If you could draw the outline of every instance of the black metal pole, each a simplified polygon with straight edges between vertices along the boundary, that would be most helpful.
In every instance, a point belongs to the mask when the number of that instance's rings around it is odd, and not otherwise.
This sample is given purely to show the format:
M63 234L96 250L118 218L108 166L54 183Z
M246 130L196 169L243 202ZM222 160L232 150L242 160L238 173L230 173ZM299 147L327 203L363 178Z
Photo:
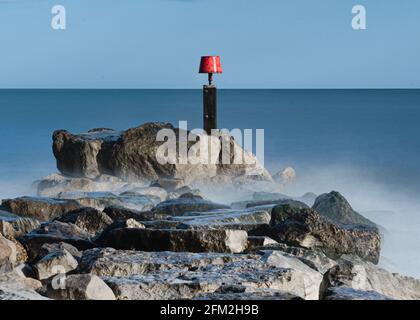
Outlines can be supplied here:
M204 129L208 135L212 135L211 134L212 129L217 129L217 88L213 85L204 85L203 88L204 111Z

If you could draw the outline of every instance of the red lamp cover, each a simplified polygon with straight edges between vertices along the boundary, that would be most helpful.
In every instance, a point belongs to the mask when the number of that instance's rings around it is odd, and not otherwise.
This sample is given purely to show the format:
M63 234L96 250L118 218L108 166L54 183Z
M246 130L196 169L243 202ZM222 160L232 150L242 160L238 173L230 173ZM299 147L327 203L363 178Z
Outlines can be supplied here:
M203 56L201 59L200 68L199 73L222 73L222 68L220 56Z

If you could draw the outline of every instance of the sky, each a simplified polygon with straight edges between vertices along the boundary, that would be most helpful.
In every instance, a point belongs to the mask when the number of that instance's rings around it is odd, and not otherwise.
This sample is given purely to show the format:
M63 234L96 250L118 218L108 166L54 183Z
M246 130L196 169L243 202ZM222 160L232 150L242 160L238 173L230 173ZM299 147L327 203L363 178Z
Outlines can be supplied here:
M221 55L224 73L214 78L220 88L420 88L420 0L389 1L373 0L125 0L0 0L0 88L200 88L207 78L197 73L201 55ZM367 30L352 30L352 7L359 4L364 5L367 11ZM54 5L63 5L66 10L66 30L53 30L51 23L53 16L51 10Z

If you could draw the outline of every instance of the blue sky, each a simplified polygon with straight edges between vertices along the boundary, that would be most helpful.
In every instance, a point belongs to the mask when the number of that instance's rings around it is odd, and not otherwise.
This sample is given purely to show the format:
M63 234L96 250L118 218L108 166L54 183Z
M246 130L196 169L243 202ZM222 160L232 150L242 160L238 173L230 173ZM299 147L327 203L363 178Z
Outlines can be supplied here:
M228 88L420 88L420 0L390 1L372 0L140 0L0 0L0 88L199 88L205 81L205 76L197 74L200 55L221 55L225 74L215 77L219 87ZM67 11L67 31L56 31L51 28L51 7L57 4L64 5ZM367 31L354 31L351 27L352 7L358 3L367 8Z

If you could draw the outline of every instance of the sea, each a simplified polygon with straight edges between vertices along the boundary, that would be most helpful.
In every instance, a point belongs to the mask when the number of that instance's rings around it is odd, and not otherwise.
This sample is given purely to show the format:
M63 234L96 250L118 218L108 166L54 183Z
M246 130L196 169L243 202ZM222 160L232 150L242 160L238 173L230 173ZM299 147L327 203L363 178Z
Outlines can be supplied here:
M229 129L264 129L264 159L266 168L273 173L290 166L296 170L296 180L285 187L284 193L293 196L299 196L307 192L320 194L334 190L341 192L356 210L377 223L385 230L382 254L381 265L392 271L420 278L420 90L218 90L218 127ZM188 121L188 129L202 128L202 90L0 90L0 199L32 194L31 183L41 177L57 171L52 149L52 134L54 130L65 129L74 132L84 132L92 128L110 128L121 130L154 121L170 122L177 126L180 121Z

